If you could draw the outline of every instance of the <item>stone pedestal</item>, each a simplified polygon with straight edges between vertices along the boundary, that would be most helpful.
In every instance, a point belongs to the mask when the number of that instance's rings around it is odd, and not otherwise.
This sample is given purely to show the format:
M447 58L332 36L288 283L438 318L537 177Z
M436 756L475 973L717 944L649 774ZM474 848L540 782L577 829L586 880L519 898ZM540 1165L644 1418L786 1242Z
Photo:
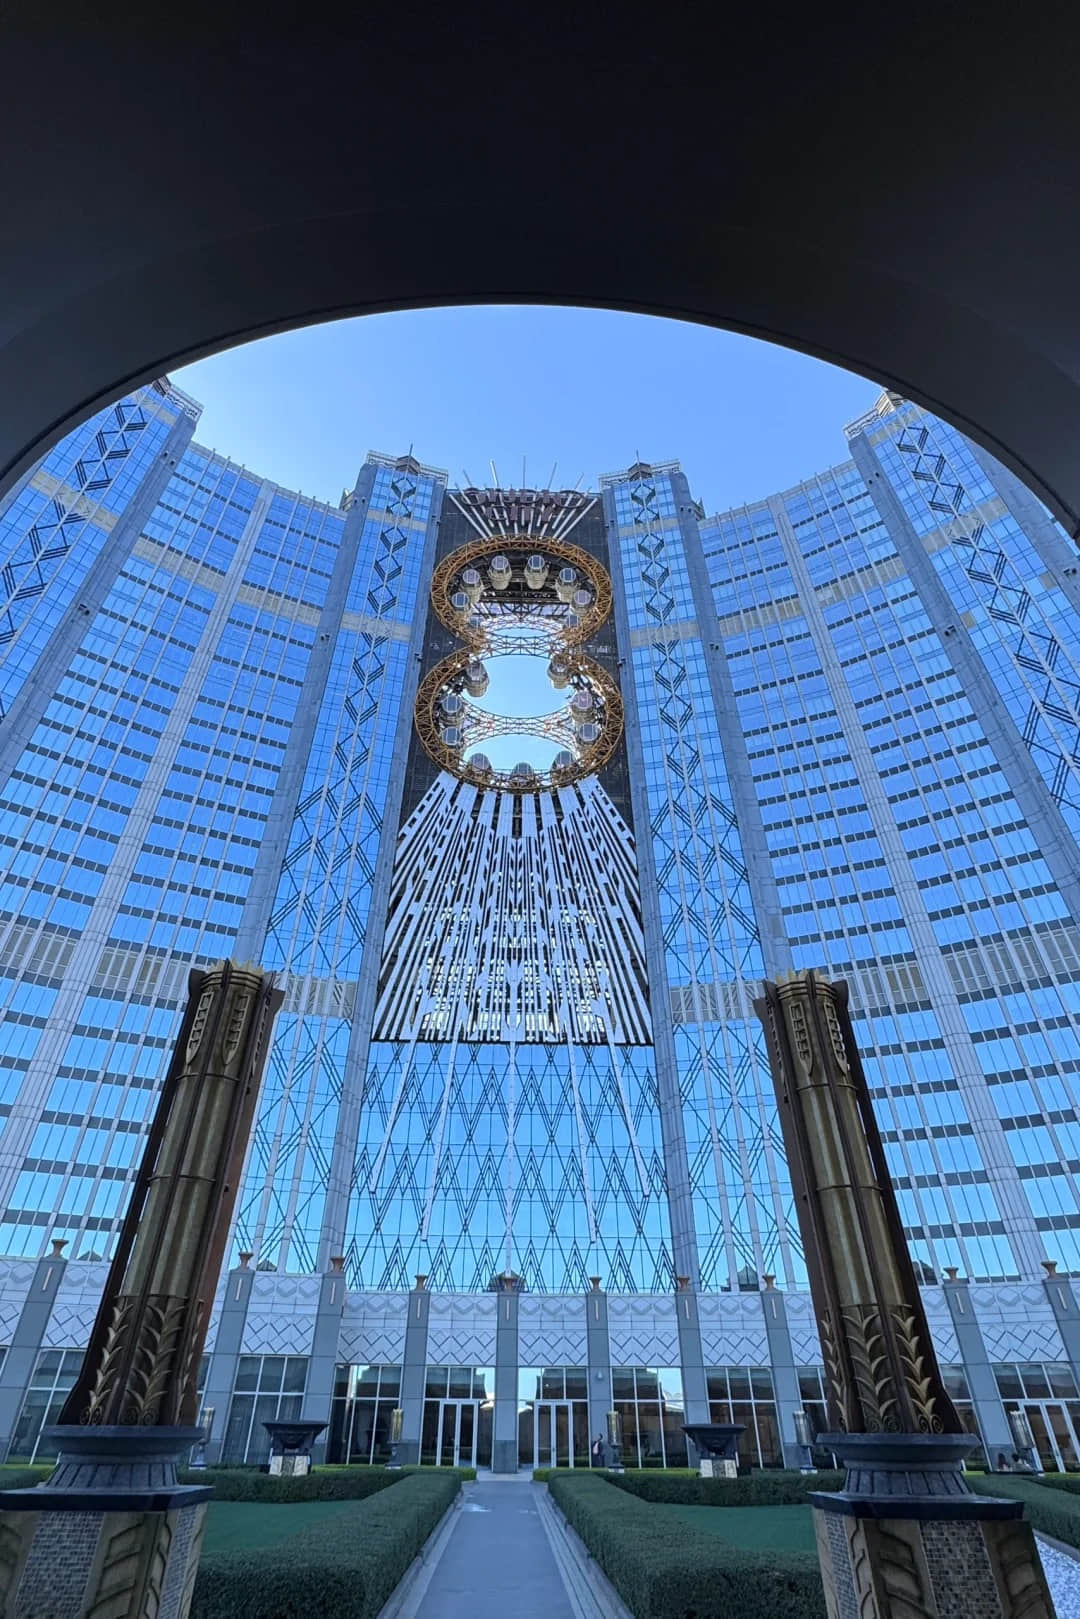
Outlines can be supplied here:
M147 1619L186 1619L191 1603L210 1488L177 1484L176 1462L202 1435L202 1429L108 1427L76 1429L67 1427L50 1430L64 1447L53 1475L36 1489L4 1492L0 1514L0 1610L7 1619Z
M704 1478L725 1478L736 1479L738 1475L738 1460L733 1458L702 1457L699 1463L699 1475Z
M973 1495L958 1465L975 1441L962 1435L833 1434L820 1437L846 1465L845 1488L839 1493L813 1495L813 1515L829 1619L1054 1619L1054 1609L1030 1526L1022 1520L1022 1503Z
M745 1430L744 1424L733 1424L696 1423L683 1425L683 1432L692 1443L698 1455L700 1477L737 1478L739 1469L737 1445L739 1439Z
M311 1459L309 1455L289 1454L278 1453L271 1456L268 1465L268 1471L271 1476L305 1476L311 1471Z
M271 1446L269 1473L275 1476L287 1476L306 1475L311 1470L311 1450L314 1440L326 1426L325 1422L300 1418L291 1420L273 1420L264 1422L263 1426L270 1438Z

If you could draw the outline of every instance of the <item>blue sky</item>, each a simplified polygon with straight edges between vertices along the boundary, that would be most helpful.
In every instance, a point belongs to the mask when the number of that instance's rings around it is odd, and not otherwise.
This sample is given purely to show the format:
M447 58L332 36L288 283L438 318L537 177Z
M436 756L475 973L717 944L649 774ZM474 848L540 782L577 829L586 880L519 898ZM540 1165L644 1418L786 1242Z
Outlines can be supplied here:
M680 459L696 495L711 512L773 493L847 457L842 425L870 407L879 390L872 382L768 343L696 325L610 311L547 307L483 306L398 313L331 323L251 343L173 373L175 380L205 406L197 438L285 486L334 502L354 480L367 449L406 452L448 471L452 483L489 482L491 460L503 485L595 486L597 476L635 461ZM546 679L546 661L521 657L490 660L491 684L485 706L509 716L549 712L564 701ZM509 769L520 757L544 769L555 751L550 743L520 736L489 739L483 748L499 769Z
M591 485L599 474L645 459L680 459L695 494L711 512L774 492L846 457L843 423L870 407L879 389L870 381L773 345L696 325L610 311L546 307L485 306L397 313L331 323L251 343L172 373L205 407L198 438L275 481L334 502L353 481L366 450L413 451L421 460L447 469L454 484L469 476L488 483L493 459L502 484L521 483L523 455L529 484L545 485L556 463L556 486Z

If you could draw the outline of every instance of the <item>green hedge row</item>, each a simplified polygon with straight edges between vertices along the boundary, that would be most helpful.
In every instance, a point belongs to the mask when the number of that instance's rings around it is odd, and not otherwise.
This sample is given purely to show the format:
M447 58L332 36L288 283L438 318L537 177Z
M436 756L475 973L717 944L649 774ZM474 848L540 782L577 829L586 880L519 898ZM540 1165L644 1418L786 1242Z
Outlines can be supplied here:
M977 1492L989 1496L1004 1496L1024 1502L1026 1518L1035 1530L1080 1549L1080 1500L1075 1493L1057 1481L1061 1475L1043 1481L1012 1475L995 1474L978 1483Z
M843 1474L833 1471L804 1474L791 1470L757 1470L734 1479L703 1478L695 1472L628 1470L620 1474L602 1474L615 1486L647 1502L724 1507L806 1504L813 1492L840 1490Z
M396 1469L398 1476L405 1474L437 1472L454 1472L463 1482L477 1479L477 1468L464 1466L456 1468L437 1468L432 1464L408 1464ZM385 1471L385 1464L381 1463L370 1464L362 1463L338 1464L321 1463L313 1470L323 1473L360 1473Z
M190 1619L329 1619L374 1619L459 1492L462 1481L451 1470L434 1470L401 1478L389 1494L383 1491L348 1506L277 1545L250 1550L203 1554L194 1590Z
M298 1476L278 1476L238 1469L208 1468L179 1470L180 1483L213 1486L217 1501L281 1503L326 1500L362 1500L398 1483L402 1477L402 1472L367 1469L354 1472L324 1473L317 1470Z
M53 1464L37 1466L5 1466L0 1469L0 1490L22 1489L35 1487L43 1482L51 1473Z
M361 1467L316 1469L304 1476L272 1476L254 1468L179 1469L180 1483L214 1486L216 1501L281 1503L320 1500L360 1500L377 1493L411 1475L452 1474L459 1482L476 1478L475 1468L443 1469L411 1467L388 1471L379 1467ZM0 1491L36 1487L50 1475L53 1466L52 1462L38 1466L0 1466Z
M467 1478L475 1478L475 1469L404 1468L393 1470L375 1467L333 1469L315 1469L306 1475L274 1476L250 1469L211 1468L179 1470L181 1483L211 1485L215 1488L215 1500L276 1503L327 1500L356 1500L365 1499L412 1475L424 1476L451 1473L460 1482Z
M826 1619L825 1599L816 1556L811 1553L785 1552L753 1553L738 1550L705 1531L683 1523L675 1536L668 1516L654 1512L650 1505L600 1475L557 1471L549 1481L550 1494L637 1619L720 1619L735 1614L746 1619Z

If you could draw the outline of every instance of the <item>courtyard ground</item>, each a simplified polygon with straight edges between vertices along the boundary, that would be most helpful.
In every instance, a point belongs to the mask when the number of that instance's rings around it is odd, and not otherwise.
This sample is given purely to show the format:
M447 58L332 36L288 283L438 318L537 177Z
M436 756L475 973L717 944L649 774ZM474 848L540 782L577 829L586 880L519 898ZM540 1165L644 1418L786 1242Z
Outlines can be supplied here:
M816 1548L811 1509L804 1505L718 1508L707 1506L657 1504L651 1509L664 1518L685 1523L744 1549L765 1551L776 1548L813 1552Z
M208 1509L203 1546L204 1553L244 1550L278 1544L301 1533L317 1521L334 1516L353 1504L347 1501L315 1501L289 1504L266 1504L255 1502L211 1502Z

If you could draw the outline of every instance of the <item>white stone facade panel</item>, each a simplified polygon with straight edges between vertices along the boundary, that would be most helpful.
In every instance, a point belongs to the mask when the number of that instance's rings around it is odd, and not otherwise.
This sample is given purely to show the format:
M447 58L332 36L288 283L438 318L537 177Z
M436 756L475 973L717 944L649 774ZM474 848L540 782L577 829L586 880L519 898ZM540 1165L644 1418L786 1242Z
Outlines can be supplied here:
M428 1326L427 1364L432 1365L453 1365L485 1368L494 1367L497 1313L497 1295L487 1293L472 1295L432 1294Z
M819 1336L811 1299L808 1292L784 1292L785 1307L794 1361L799 1366L821 1366L823 1362Z
M534 1295L524 1294L519 1300L519 1330L518 1365L524 1367L584 1366L587 1362L586 1319L586 1300L580 1296Z
M228 1273L223 1273L219 1281L211 1306L204 1349L205 1354L211 1354L214 1347L224 1299L225 1291L228 1284Z
M943 1287L925 1287L920 1289L923 1304L935 1349L940 1362L947 1365L960 1363L962 1357Z
M739 1365L766 1366L770 1363L762 1304L759 1293L701 1294L698 1303L703 1359L706 1366Z
M0 1258L0 1347L9 1345L34 1278L36 1268L34 1262L12 1258Z
M972 1287L971 1297L989 1359L994 1362L1060 1361L1067 1357L1044 1288L1038 1284L994 1284Z
M350 1293L346 1300L340 1328L338 1356L342 1362L361 1365L399 1365L403 1362L410 1296L402 1293Z
M241 1353L310 1355L322 1279L317 1275L300 1276L267 1272L256 1274L252 1284L251 1296L241 1344Z
M660 1295L609 1295L607 1302L611 1361L612 1366L675 1367L679 1365L679 1344L674 1297Z
M43 1338L43 1346L47 1348L85 1348L88 1344L108 1275L109 1265L103 1262L73 1262L68 1264L56 1294L53 1310Z

